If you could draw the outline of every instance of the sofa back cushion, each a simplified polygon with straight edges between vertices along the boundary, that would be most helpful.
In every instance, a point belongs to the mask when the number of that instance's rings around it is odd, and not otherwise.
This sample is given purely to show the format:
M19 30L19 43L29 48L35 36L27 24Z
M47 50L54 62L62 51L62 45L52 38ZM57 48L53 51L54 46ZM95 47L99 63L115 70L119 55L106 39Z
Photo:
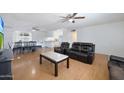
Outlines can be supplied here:
M61 44L61 48L64 49L68 49L70 44L67 42L62 42Z
M74 42L72 45L72 50L77 51L84 52L85 53L90 52L94 52L95 51L94 47L95 49L95 45L91 43L87 43L79 42Z
M95 52L95 45L91 43L81 43L82 50L86 50L90 51Z
M81 48L80 43L76 42L75 41L72 45L72 48L71 49L75 51L80 51Z
M90 47L81 47L81 52L88 53L88 52L92 52L92 48Z
M114 61L121 62L124 64L124 58L122 57L120 57L112 55L110 56L110 60Z

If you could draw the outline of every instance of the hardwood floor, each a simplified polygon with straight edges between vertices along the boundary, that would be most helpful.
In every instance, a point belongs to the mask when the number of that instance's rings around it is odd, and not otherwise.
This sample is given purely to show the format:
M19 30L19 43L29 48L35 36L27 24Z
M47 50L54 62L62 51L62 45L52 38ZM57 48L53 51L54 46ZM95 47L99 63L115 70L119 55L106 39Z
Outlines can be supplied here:
M92 65L87 64L71 59L70 60L70 67L68 70L66 67L66 61L59 64L58 73L58 77L55 77L54 74L54 64L53 64L47 61L49 60L43 59L43 63L41 66L39 63L39 56L40 52L51 51L51 49L42 49L38 51L33 53L29 53L22 55L17 55L21 57L20 58L16 56L13 62L12 63L12 68L14 80L105 80L109 79L109 77L107 65L107 57L106 55L98 54L95 55L95 59Z

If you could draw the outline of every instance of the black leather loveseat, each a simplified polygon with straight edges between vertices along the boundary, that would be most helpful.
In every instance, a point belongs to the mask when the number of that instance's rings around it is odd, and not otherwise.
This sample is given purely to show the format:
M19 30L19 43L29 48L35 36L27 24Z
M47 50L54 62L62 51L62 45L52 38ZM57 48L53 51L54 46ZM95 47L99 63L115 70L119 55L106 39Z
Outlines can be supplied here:
M67 54L67 50L69 49L69 45L71 45L67 42L62 42L60 47L54 47L54 51L62 54Z
M111 55L108 63L109 75L111 80L124 80L124 58L116 56Z
M95 45L92 43L79 42L75 42L72 44L72 48L70 48L67 52L70 58L72 58L80 61L85 63L92 64L92 63L94 59L95 51Z

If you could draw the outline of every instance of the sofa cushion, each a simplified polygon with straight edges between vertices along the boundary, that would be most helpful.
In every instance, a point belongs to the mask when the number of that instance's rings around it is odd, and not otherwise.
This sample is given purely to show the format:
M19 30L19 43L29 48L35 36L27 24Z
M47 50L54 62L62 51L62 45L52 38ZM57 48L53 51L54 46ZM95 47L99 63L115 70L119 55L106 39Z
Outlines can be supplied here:
M74 51L73 51L68 52L72 55L80 56L85 57L89 56L85 53Z
M123 68L124 71L124 63L119 63L120 67Z
M81 49L81 52L88 53L88 50L86 49Z
M87 53L92 51L92 48L90 47L81 47L81 52Z
M114 61L110 61L108 64L109 67L118 66L120 66L119 62Z
M79 52L71 50L70 49L69 54L77 54Z
M113 80L123 80L124 78L124 70L118 66L112 66L110 69L110 78Z
M71 49L75 51L80 51L81 49L81 47L79 46L73 46Z
M77 54L76 52L77 56L80 56L84 58L85 57L86 59L88 55L86 53L82 53L81 51L81 53L77 52Z
M124 66L123 68L124 65L122 65L118 62L114 61L110 61L108 65L109 65L110 79L115 80L123 80L124 78Z

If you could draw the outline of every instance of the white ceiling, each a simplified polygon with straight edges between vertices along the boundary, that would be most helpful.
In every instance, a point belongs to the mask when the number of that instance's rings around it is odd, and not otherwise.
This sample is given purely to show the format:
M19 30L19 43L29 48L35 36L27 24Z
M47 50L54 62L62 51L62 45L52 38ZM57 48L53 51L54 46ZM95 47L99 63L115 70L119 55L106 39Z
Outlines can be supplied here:
M9 28L16 30L23 31L31 31L32 27L37 26L39 27L41 31L47 31L63 28L68 28L70 29L75 28L79 28L83 27L96 25L109 23L121 21L124 21L124 13L86 13L88 14L83 13L79 13L75 16L84 16L87 18L83 19L77 19L75 23L74 24L69 22L62 23L60 20L61 19L60 16L65 16L69 13L0 13L0 16L2 16L5 24L6 26L4 27Z

